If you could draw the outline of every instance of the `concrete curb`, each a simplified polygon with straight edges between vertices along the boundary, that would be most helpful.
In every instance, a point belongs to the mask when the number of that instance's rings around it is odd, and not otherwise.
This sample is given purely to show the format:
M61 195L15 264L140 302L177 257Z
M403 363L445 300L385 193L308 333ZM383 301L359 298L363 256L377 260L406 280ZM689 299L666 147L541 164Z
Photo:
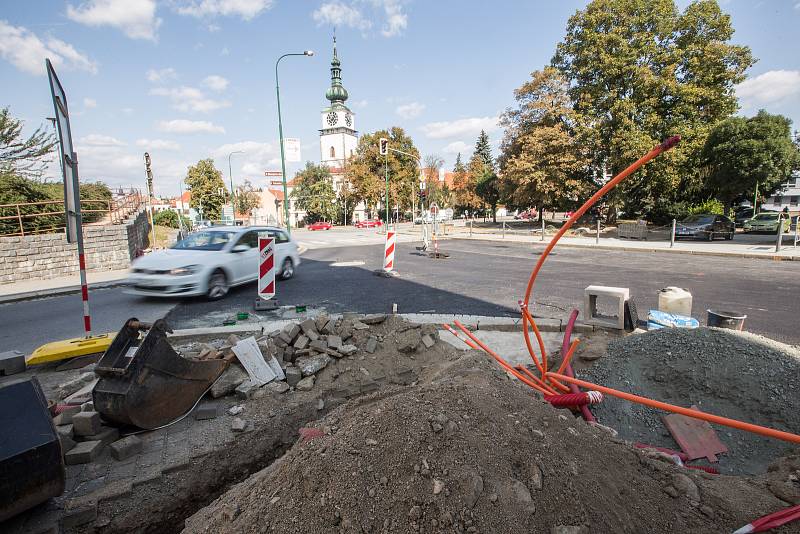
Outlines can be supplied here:
M0 304L10 303L47 297L76 293L80 293L81 289L80 284L18 293L6 295L0 295ZM91 283L88 284L89 290L110 288L125 285L125 279Z
M778 261L800 261L800 256L783 256L767 253L762 254L758 253L728 252L687 250L685 249L644 248L620 246L581 244L559 242L557 246L564 248L573 248L618 251L645 252L654 252L711 256L739 258L749 258L764 259ZM483 237L479 235L471 236L464 236L450 235L445 238L467 240L500 241L497 239L491 239ZM512 241L518 243L531 244L537 246L546 246L548 241L541 242Z

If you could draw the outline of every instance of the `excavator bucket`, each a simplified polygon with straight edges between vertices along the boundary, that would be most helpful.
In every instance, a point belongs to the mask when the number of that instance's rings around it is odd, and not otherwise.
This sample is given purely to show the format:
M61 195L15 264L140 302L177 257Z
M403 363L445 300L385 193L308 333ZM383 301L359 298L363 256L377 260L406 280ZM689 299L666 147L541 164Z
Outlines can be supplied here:
M126 322L97 365L94 372L100 377L93 391L94 408L107 420L144 429L155 429L174 421L189 412L225 369L228 363L223 360L194 361L180 357L166 340L166 334L171 331L165 322L159 318L152 326L132 318Z

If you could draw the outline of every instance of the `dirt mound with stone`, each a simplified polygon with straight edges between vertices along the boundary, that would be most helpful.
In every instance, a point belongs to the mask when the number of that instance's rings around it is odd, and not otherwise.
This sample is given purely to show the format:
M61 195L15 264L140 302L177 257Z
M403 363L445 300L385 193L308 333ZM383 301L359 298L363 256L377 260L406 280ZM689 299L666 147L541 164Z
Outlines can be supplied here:
M300 432L301 437L281 459L256 473L186 520L185 532L287 532L310 533L347 532L452 532L555 533L560 534L670 532L704 533L734 530L752 519L784 507L761 480L711 475L676 467L655 454L637 451L599 427L587 425L564 410L556 410L508 377L483 355L471 350L458 357L432 366L418 384L391 388L351 400Z
M800 433L800 351L793 347L752 334L712 328L692 329L663 329L617 339L609 343L606 356L598 360L594 366L578 372L580 378L654 399L686 407L694 405L701 410L718 415L794 433ZM714 425L717 435L730 451L719 456L719 463L712 464L724 473L737 474L763 474L771 462L797 448L788 443L727 427ZM660 418L665 412L607 396L604 402L592 409L600 422L616 429L622 438L674 449L680 449Z

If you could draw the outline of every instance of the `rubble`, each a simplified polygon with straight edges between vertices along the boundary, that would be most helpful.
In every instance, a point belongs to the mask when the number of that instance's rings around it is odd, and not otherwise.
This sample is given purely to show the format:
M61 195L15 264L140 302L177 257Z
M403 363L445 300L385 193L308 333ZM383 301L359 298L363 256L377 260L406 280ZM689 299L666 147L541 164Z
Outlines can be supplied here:
M223 373L211 387L210 393L213 398L218 398L230 394L243 382L249 378L247 372L238 364L231 363Z

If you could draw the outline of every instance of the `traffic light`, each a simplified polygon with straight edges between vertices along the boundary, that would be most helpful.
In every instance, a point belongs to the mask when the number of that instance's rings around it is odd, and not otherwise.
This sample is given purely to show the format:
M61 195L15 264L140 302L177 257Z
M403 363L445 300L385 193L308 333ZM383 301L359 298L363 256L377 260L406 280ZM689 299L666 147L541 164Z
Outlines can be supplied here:
M379 153L384 156L388 155L388 139L384 138L380 138L379 141Z

